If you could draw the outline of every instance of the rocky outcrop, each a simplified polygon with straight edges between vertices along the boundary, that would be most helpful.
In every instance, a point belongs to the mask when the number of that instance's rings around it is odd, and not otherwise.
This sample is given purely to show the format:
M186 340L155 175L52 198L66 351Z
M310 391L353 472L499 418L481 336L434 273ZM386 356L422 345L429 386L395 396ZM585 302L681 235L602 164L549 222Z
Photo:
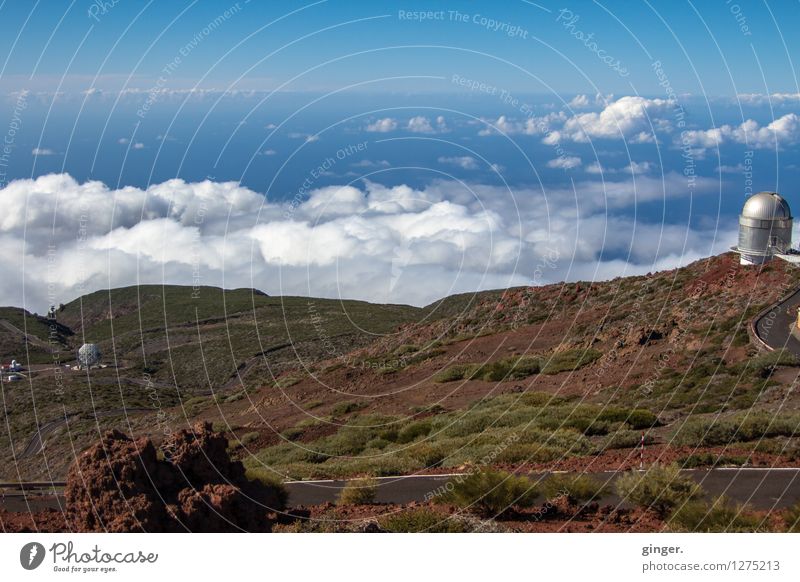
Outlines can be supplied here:
M75 531L152 532L181 532L270 531L273 521L270 515L282 508L284 496L279 488L246 479L242 463L231 461L226 451L227 442L224 436L211 430L207 423L174 434L163 443L160 455L153 442L145 438L133 439L118 431L107 432L100 442L83 453L69 471L65 493L68 525Z

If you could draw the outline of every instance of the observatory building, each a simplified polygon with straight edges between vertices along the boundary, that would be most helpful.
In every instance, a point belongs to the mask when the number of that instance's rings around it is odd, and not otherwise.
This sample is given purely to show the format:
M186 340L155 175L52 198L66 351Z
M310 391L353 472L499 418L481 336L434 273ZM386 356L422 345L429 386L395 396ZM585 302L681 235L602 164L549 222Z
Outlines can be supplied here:
M101 353L96 344L88 343L81 346L78 351L78 363L81 368L87 369L98 365L101 359Z
M758 265L768 262L774 257L784 258L791 253L793 220L789 205L779 194L772 192L760 192L748 198L743 207L739 220L739 228L738 245L735 249L740 255L740 265Z

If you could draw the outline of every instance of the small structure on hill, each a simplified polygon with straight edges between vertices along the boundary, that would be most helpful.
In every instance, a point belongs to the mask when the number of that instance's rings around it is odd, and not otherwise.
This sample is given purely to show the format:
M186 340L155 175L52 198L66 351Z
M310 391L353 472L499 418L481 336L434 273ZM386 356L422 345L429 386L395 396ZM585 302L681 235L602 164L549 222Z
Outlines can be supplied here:
M740 265L758 265L766 263L776 257L796 263L800 256L792 252L792 231L793 219L789 205L785 199L775 192L760 192L748 198L743 207L739 220L739 230L738 245L734 250L740 254Z
M102 356L101 352L96 344L86 343L79 348L77 357L79 366L84 369L87 369L99 365Z

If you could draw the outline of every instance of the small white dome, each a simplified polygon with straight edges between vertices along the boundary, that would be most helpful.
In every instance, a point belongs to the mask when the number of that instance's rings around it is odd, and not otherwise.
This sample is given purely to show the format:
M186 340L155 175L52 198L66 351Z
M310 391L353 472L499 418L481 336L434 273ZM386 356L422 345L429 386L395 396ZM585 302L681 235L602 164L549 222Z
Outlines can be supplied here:
M779 194L772 192L760 192L748 198L743 207L741 216L745 218L750 218L763 220L782 219L787 219L791 218L791 212L788 204Z

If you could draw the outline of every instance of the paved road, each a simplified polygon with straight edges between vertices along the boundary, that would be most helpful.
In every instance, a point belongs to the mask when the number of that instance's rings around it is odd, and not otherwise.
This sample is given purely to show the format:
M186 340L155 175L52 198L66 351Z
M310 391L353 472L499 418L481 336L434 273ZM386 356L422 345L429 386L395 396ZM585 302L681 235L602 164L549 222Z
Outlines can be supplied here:
M52 420L40 425L32 436L24 450L16 459L21 460L29 458L37 454L43 450L46 437L57 429L71 421L77 420L79 418L87 418L92 419L143 413L154 412L152 408L120 408L83 415L76 413L68 414L63 417Z
M699 482L710 496L724 494L736 502L749 504L757 509L785 508L800 502L800 468L779 468L767 469L740 469L687 470L683 472ZM397 503L422 502L458 474L443 475L406 476L380 478L376 500L380 503ZM321 480L317 481L298 481L286 483L290 506L311 505L335 501L346 480ZM0 506L9 511L27 511L27 506L20 491L12 491L12 487L7 487ZM29 498L32 494L41 506L57 508L64 498L58 496L37 496L33 493L28 493ZM610 485L623 473L611 471L591 474L596 479ZM619 505L621 501L616 495L609 495L597 501L603 504ZM531 476L536 480L543 478L544 474L536 474Z
M797 318L797 308L800 304L800 288L793 293L757 316L753 323L753 328L757 337L772 350L785 348L800 358L800 341L791 334L790 330Z
M753 469L742 469L687 470L683 471L702 485L705 491L712 496L724 494L733 500L742 503L746 502L759 509L782 508L800 502L800 468L778 469ZM385 503L408 503L414 501L423 501L440 487L444 485L456 475L442 476L390 477L380 479L376 500ZM335 501L341 489L346 482L341 480L292 482L286 484L290 494L289 505L309 505ZM593 473L590 475L599 481L612 484L621 473L617 472ZM598 501L604 504L618 504L621 500L612 494ZM543 474L531 475L536 480L541 479Z
M5 319L0 319L0 325L13 332L22 335L25 340L29 343L49 350L52 346L45 341L31 334L28 334Z

